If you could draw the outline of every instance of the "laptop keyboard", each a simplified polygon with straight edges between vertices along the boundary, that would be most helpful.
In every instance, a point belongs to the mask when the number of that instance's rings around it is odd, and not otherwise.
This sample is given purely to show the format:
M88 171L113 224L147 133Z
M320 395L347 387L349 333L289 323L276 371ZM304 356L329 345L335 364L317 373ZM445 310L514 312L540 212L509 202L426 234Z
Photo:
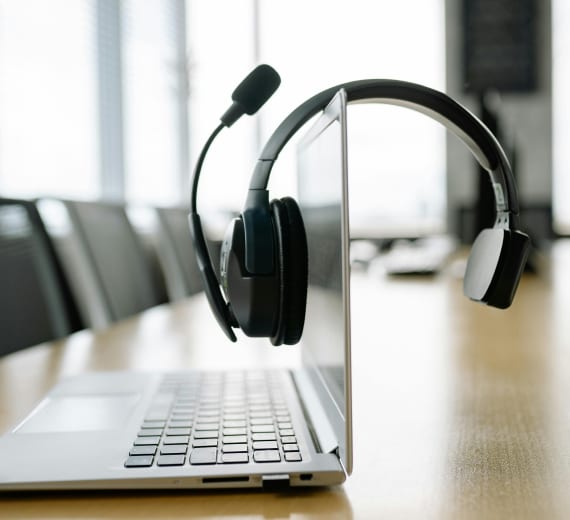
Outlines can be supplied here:
M270 373L260 372L229 372L223 373L170 374L164 377L125 460L125 468L137 468L159 466L207 465L217 464L297 462L302 460L290 414L277 377Z

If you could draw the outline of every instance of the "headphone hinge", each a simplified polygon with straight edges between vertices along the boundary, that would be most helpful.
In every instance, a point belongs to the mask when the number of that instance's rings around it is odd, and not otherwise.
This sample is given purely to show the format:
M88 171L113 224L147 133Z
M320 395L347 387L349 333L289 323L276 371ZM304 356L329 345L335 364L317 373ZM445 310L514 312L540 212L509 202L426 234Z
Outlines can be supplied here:
M249 190L266 190L270 173L273 166L274 160L270 159L267 160L263 159L258 159L257 163L256 163L252 177L250 181Z
M495 222L493 227L503 229L512 229L516 227L514 222L515 216L509 211L497 211Z

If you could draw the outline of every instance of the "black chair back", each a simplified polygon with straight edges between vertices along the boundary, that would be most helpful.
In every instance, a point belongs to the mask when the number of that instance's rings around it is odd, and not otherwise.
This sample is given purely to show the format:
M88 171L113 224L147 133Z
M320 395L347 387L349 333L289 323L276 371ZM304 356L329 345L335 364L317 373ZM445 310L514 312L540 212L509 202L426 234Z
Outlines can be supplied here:
M26 347L65 336L80 329L82 325L74 299L54 249L33 201L9 199L0 199L0 356Z
M188 219L188 210L183 208L171 207L169 208L156 208L158 224L156 245L158 254L164 273L170 299L175 301L197 293L203 290L200 272L198 267L190 234Z
M47 208L56 204L63 205L68 223L58 231L56 225L48 225L49 231L57 242L63 265L68 273L83 312L85 321L91 327L100 328L154 306L165 302L164 292L159 288L149 259L141 241L130 222L124 205L104 202L80 201L60 201L46 200L40 208L43 215L49 221Z

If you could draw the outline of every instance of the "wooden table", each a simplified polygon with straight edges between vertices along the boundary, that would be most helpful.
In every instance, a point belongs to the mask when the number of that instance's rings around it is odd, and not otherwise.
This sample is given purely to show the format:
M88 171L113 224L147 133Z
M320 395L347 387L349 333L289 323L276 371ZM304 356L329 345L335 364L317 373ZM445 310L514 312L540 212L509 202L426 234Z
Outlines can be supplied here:
M503 312L469 302L461 295L461 281L450 272L431 278L388 279L374 269L366 273L354 273L352 283L355 457L354 472L345 484L336 488L283 493L251 492L161 492L34 494L0 496L0 518L203 518L372 518L471 518L475 519L570 518L570 242L557 242L545 260L540 275L525 275L513 308ZM267 341L242 340L237 344L228 343L217 329L201 296L179 304L155 308L100 333L80 332L63 341L38 346L0 359L0 431L5 430L23 417L58 378L90 370L129 369L140 370L228 367L295 366L299 361L299 347L272 348Z

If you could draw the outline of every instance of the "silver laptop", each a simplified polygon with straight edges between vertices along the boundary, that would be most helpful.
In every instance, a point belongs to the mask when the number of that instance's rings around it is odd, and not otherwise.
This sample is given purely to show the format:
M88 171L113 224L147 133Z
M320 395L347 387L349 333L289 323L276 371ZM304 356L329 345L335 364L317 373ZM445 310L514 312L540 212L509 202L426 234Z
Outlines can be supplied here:
M346 138L346 93L340 91L309 131L298 147L299 203L303 213L309 245L309 285L306 321L302 342L303 366L296 370L211 372L195 371L161 373L95 372L65 380L55 386L23 422L0 438L0 490L221 488L310 486L333 485L343 482L352 469L348 231Z

